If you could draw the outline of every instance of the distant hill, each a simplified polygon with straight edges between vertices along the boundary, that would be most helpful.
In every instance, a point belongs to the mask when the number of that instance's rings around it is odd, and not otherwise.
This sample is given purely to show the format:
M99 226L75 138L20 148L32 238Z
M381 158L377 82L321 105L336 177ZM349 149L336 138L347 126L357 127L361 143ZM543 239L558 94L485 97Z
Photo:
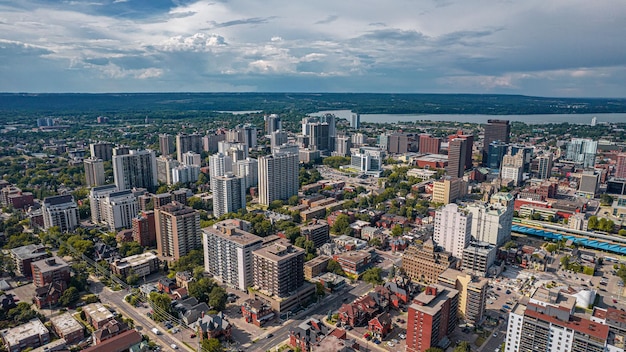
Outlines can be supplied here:
M323 110L348 109L361 113L390 113L457 114L478 114L501 115L511 114L592 113L626 113L626 99L556 98L535 97L515 95L428 94L409 94L293 93L138 93L94 94L52 94L0 93L0 116L19 113L43 115L48 114L52 115L78 113L96 113L103 114L152 112L159 111L227 111L260 110L268 112L290 111L307 113Z

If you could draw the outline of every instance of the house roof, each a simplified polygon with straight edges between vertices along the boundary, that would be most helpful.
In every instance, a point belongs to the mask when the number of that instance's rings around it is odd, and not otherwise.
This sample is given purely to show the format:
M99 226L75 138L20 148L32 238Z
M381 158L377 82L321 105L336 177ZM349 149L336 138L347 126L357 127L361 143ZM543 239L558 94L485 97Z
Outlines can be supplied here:
M137 343L141 342L142 338L141 334L137 330L133 329L122 333L121 334L106 340L99 344L88 348L83 350L85 352L121 352L126 350Z

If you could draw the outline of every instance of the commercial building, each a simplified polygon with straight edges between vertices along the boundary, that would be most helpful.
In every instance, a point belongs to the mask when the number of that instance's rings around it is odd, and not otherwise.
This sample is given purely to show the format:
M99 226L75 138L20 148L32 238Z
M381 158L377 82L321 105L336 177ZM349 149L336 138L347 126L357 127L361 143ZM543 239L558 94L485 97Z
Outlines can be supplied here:
M352 144L351 139L349 136L345 135L338 135L336 138L335 142L335 146L334 150L332 154L334 156L349 156L351 152Z
M110 265L111 272L116 275L118 275L124 280L128 275L135 274L140 277L144 277L159 270L159 261L157 256L151 252L146 252L140 254L129 256L119 260L114 261Z
M496 246L501 246L511 239L511 231L514 209L514 204L511 194L505 194L512 200L506 205L497 202L493 203L474 203L467 206L467 210L472 214L471 234L476 240L490 243Z
M148 347L142 344L142 334L134 329L130 329L106 340L99 344L87 348L82 351L87 352L111 352L134 351L140 351L145 349Z
M47 230L53 227L57 226L62 233L71 231L79 226L79 213L77 204L72 195L61 195L57 196L47 197L43 200L42 209L44 228Z
M485 314L489 279L474 276L451 268L443 272L438 279L438 284L455 289L459 292L459 301L458 308L459 316L464 319L466 323L472 326L476 326L482 322Z
M143 247L156 247L156 236L155 219L155 215L154 211L143 211L132 220L133 240L138 243Z
M64 281L67 285L70 280L70 266L62 259L54 255L53 257L42 259L31 263L31 268L33 280L33 283L36 288L43 287L52 283L60 281Z
M451 334L456 327L458 306L459 292L455 289L450 288L443 286L434 284L429 286L414 299L408 310L406 341L406 352L422 352L431 347L447 348L450 342L447 336Z
M179 133L176 137L176 146L177 160L182 163L183 159L183 154L190 151L200 154L203 150L203 145L202 136L199 134L185 134Z
M547 153L537 157L538 167L536 177L540 179L547 179L551 177L551 173L553 164L553 153Z
M454 178L447 176L439 180L433 182L433 192L432 201L436 203L447 204L454 202L467 194L467 185L463 179L459 178Z
M432 154L440 154L441 144L442 140L429 134L419 134L419 147L418 151L421 153Z
M454 138L449 142L448 153L448 164L446 169L447 175L454 178L458 178L463 177L466 165L467 140L462 138Z
M507 152L509 145L501 141L497 140L490 143L487 148L486 162L486 166L492 170L499 171L502 164L502 161Z
M155 225L157 241L157 250L160 255L173 258L171 260L179 260L181 256L187 255L190 251L201 247L201 239L200 216L198 212L192 208L176 202L171 203L163 206L159 209L155 210Z
M422 245L410 246L405 250L402 260L402 268L407 275L413 280L428 283L433 283L437 282L439 275L447 269L456 265L456 260L451 253L443 251L436 247L432 240L428 238Z
M512 166L502 165L500 173L500 178L506 181L510 181L516 187L522 184L523 178L523 167L517 166Z
M305 253L304 249L291 245L288 241L282 240L273 243L252 252L253 262L253 279L254 287L271 296L284 297L289 297L303 285L304 281L304 275L303 268Z
M484 128L483 151L483 163L486 164L487 160L487 154L489 146L493 141L500 141L507 144L510 142L510 125L508 120L490 119L487 124Z
M465 154L466 159L465 160L465 170L472 169L473 165L472 157L473 153L474 135L468 135L464 134L462 130L458 130L456 134L448 136L448 140L449 142L457 138L465 139L466 141L465 145L466 149Z
M572 138L570 142L567 144L567 148L564 157L561 159L565 160L580 164L585 168L590 168L594 167L595 163L595 159L597 151L598 142L591 139L585 138Z
M369 175L378 176L382 173L382 165L385 157L385 153L382 149L374 147L351 148L351 162L350 167L358 171Z
M286 132L282 131L275 131L270 134L270 145L272 149L282 145L288 143L288 135Z
M97 159L92 157L83 160L87 187L91 187L103 185L105 183L105 179L104 164L102 159Z
M316 277L326 272L327 265L331 258L327 256L321 255L310 260L304 263L303 269L304 271L304 278L307 280L311 280Z
M262 238L243 230L239 227L219 223L211 227L202 229L203 237L204 260L205 271L213 276L220 281L228 286L244 291L253 284L253 267L252 252L257 249L261 248L263 242Z
M160 134L159 137L159 149L161 156L168 156L172 154L175 150L174 136L167 134Z
M444 250L450 252L454 256L459 259L463 257L463 250L469 244L471 237L472 215L466 209L460 208L456 203L451 203L437 210L435 215L434 232L433 239L437 245L442 246Z
M32 277L31 263L48 257L51 255L47 252L47 248L43 245L39 244L31 244L11 249L10 250L11 256L15 263L16 274L26 277Z
M372 252L365 250L352 250L333 255L333 259L340 265L342 269L347 275L357 278L361 275L368 269L372 267L373 261Z
M38 319L34 319L26 323L13 328L2 330L0 333L5 344L7 351L12 352L20 352L28 348L33 349L48 344L50 341L50 335L48 330L44 324Z
M111 231L117 231L121 229L127 229L132 227L132 219L139 213L139 205L135 196L132 190L124 190L120 191L107 193L103 199L99 200L99 210L103 216L102 223L106 224Z
M157 185L157 176L156 157L154 151L148 150L129 150L129 154L118 155L114 155L112 161L115 184L119 190L138 188L145 188L149 190L155 189Z
M232 172L228 172L223 176L217 176L212 178L213 188L213 214L217 219L228 213L237 211L246 208L246 183L243 176L235 176Z
M259 193L259 203L263 205L268 205L275 200L286 200L290 197L298 194L299 182L299 158L298 154L286 153L288 154L277 154L265 156L259 158L259 185L258 189Z
M473 241L463 250L462 263L462 270L477 276L485 277L488 273L490 267L495 263L497 249L494 245L486 242Z
M615 177L618 178L626 178L626 153L619 153L617 156L616 160Z
M316 248L318 248L330 240L329 231L329 226L327 222L322 220L314 220L311 224L301 227L300 230L301 235L307 239L313 242Z
M100 159L104 161L111 161L113 153L113 144L106 142L100 142L94 143L89 144L91 156L93 158Z
M600 181L600 174L594 170L584 170L580 178L579 188L576 195L582 196L588 198L594 198L598 194Z
M84 327L69 313L66 313L50 318L50 321L54 330L59 337L63 339L70 345L74 344L80 341L84 338Z

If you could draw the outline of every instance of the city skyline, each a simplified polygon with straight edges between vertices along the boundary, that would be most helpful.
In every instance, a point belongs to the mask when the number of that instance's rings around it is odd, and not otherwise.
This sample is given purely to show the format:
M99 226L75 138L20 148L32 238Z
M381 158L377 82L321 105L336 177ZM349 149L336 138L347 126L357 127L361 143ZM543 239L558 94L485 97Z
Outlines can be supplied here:
M619 2L552 1L548 4L531 1L518 3L494 1L478 4L438 0L407 3L393 2L365 4L353 2L296 2L288 5L242 1L159 1L103 0L91 2L55 2L26 0L18 3L0 2L0 56L2 60L0 91L13 92L274 92L488 93L570 97L626 97L626 48L621 44L626 31L626 8Z

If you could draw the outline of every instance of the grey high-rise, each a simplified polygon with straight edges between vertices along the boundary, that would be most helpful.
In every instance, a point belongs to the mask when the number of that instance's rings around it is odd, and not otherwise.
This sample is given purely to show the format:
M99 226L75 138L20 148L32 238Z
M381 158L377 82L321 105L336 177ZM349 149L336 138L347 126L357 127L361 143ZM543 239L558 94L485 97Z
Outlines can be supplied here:
M145 188L151 190L157 187L157 174L156 157L154 151L148 150L130 150L129 154L113 156L113 169L115 184L119 190L135 188Z
M258 179L259 183L259 204L268 205L275 200L286 200L290 197L298 194L299 184L299 158L298 154L288 153L279 153L274 155L264 156L259 159L259 175Z
M178 134L176 137L176 144L177 160L182 163L183 157L184 152L192 151L196 153L201 154L203 150L203 143L202 136L198 134L192 134L188 135L184 134Z
M487 124L484 128L483 155L483 164L485 164L487 160L488 149L490 144L494 141L500 141L507 144L510 142L510 127L509 120L489 119Z
M449 142L448 155L448 165L446 170L448 175L454 178L459 178L463 176L465 168L467 148L467 140L462 138L455 138Z

